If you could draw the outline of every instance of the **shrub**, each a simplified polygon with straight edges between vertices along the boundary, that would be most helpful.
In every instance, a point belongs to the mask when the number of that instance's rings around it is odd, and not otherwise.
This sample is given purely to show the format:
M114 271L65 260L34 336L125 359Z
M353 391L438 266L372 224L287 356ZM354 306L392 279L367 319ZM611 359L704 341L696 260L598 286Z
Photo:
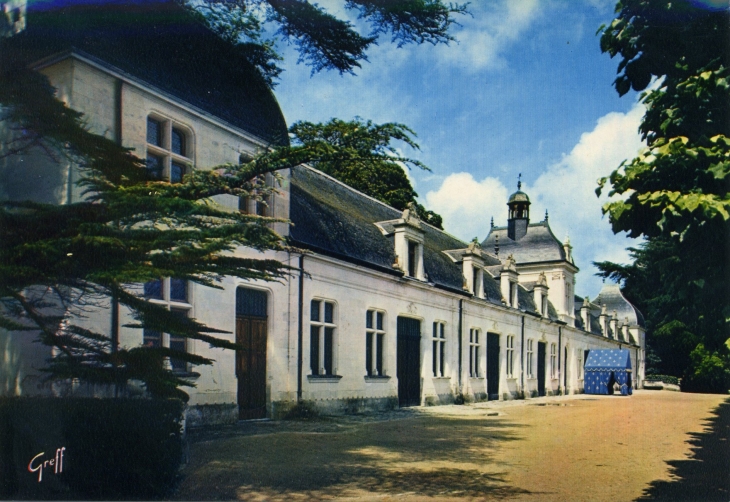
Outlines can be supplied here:
M646 375L645 381L660 381L667 384L679 385L680 381L678 377L667 375L655 374L650 375Z
M730 357L719 352L711 352L706 349L704 345L700 343L691 353L691 364L686 370L682 380L682 391L708 393L727 393L730 388Z
M4 478L0 490L0 495L21 498L80 498L91 499L160 498L168 492L176 480L183 450L182 412L184 404L178 400L63 398L9 398L0 400L0 470ZM47 471L41 484L34 473L31 477L27 471L28 461L40 452L52 452L61 447L65 448L64 470L56 476Z

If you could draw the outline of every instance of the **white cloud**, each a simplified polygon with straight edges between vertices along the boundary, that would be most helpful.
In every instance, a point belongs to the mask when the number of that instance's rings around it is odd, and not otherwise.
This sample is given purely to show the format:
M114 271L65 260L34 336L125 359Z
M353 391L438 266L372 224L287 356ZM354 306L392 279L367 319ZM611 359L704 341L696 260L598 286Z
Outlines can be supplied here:
M633 158L643 146L637 130L645 108L637 103L628 113L610 113L600 118L592 131L584 133L574 148L557 163L548 167L531 186L522 186L531 198L531 222L541 221L547 208L551 229L561 241L569 234L573 247L574 259L581 270L577 293L596 295L600 287L600 280L592 275L597 272L590 262L608 260L622 262L628 261L627 247L637 243L621 235L614 235L606 218L602 217L601 206L607 199L605 193L600 199L595 196L596 181L618 167L623 160ZM477 235L481 241L489 230L489 217L494 214L496 225L505 225L508 190L500 180L490 177L477 181L468 172L448 175L439 188L426 194L426 206L442 215L446 230L466 241Z
M506 203L508 196L508 190L498 178L488 177L480 181L475 180L470 173L462 172L452 174L446 177L437 191L431 191L426 194L426 207L440 214L444 219L445 230L467 242L477 235L480 241L485 238L489 230L491 215L497 217L496 223L499 224L500 215L506 217L507 212Z
M465 17L457 20L463 27L452 30L459 44L440 45L433 48L441 65L448 67L455 66L472 71L502 67L505 63L501 56L502 51L521 37L523 33L538 16L540 6L537 0L503 0L497 3L472 3L469 8L473 17Z

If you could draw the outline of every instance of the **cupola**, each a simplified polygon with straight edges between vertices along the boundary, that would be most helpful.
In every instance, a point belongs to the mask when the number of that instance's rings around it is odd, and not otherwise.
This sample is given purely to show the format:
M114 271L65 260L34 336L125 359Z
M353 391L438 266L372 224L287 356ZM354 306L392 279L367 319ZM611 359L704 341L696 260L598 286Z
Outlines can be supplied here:
M508 224L508 237L513 240L517 241L526 235L529 222L529 207L531 203L527 194L521 191L521 173L518 178L517 191L510 196L507 204L509 209Z

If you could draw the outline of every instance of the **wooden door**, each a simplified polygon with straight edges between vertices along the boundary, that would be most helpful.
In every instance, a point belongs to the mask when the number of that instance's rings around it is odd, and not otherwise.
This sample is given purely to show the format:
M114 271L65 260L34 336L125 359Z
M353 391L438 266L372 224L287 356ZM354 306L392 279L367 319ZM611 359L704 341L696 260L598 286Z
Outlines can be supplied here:
M500 355L499 335L491 333L487 333L487 388L488 400L499 400Z
M538 342L537 376L538 388L538 396L546 396L546 360L545 362L546 354L546 343Z
M420 360L421 344L420 321L408 318L398 317L397 322L397 369L399 406L403 407L412 406L417 406L421 404L421 374Z
M236 351L236 374L238 381L238 391L239 419L247 419L264 418L266 414L266 357L267 335L267 319L248 316L236 318L236 341L243 347Z

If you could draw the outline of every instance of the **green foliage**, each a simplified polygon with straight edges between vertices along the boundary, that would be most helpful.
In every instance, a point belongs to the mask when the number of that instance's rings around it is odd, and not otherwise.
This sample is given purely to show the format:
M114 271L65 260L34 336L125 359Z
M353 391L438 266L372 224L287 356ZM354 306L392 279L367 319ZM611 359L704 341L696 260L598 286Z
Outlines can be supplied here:
M727 393L730 389L730 356L726 353L722 353L718 351L710 351L706 349L704 345L700 343L691 354L691 363L688 367L682 379L682 390L690 392L717 393Z
M644 381L660 381L667 384L678 385L680 384L680 379L675 376L658 374L647 374Z
M102 399L4 398L0 400L0 460L4 474L0 490L0 496L12 498L78 499L93 500L97 499L160 498L168 493L177 479L184 448L182 422L184 405L180 400ZM45 472L41 485L26 472L28 459L43 451L52 451L65 446L63 472L57 475L61 483L55 485L57 493L43 491L55 476Z
M201 2L182 0L191 9L198 11L212 28L226 39L239 45L242 55L259 69L271 85L281 71L277 64L281 59L275 50L273 39L263 40L263 23L271 23L278 27L277 35L284 41L295 45L299 53L299 61L311 65L313 73L323 70L335 70L341 73L353 73L367 58L367 50L377 42L380 35L390 33L392 42L399 47L411 43L448 43L454 40L449 34L454 14L467 14L466 5L446 4L439 0L346 0L345 8L358 13L359 18L368 22L371 29L370 34L362 35L350 21L340 19L318 4L306 1L266 0L205 0Z
M422 220L442 230L442 218L437 214L426 209L416 201L417 194L414 190L404 170L404 166L409 168L413 166L426 170L430 169L417 160L402 156L391 143L399 140L414 149L419 149L414 132L403 124L389 123L379 125L357 118L351 122L333 119L326 123L297 122L290 127L293 144L307 146L322 142L337 148L340 153L337 159L312 162L313 166L359 191L379 200L400 210L404 210L409 204L416 204L417 213Z
M615 88L623 96L629 89L644 90L654 77L658 84L642 94L641 99L648 109L639 128L649 147L632 161L624 163L607 178L600 179L598 193L610 182L610 196L622 196L604 205L615 232L627 231L630 236L675 236L681 240L702 238L727 232L730 219L730 98L730 52L726 49L730 32L730 11L726 8L701 8L696 2L659 0L621 0L616 7L617 18L607 27L602 27L601 48L612 56L621 56Z
M634 264L626 266L609 263L598 264L602 275L625 281L626 294L647 314L648 341L661 359L661 371L679 375L691 364L709 370L710 366L697 364L690 356L702 342L709 351L728 351L723 345L728 336L730 273L727 257L730 253L730 76L730 52L726 49L730 32L730 10L726 7L711 8L699 2L659 0L620 0L616 7L616 20L601 29L601 49L612 57L619 56L618 76L613 83L621 96L631 89L642 91L641 100L648 107L639 129L648 146L636 158L623 163L607 177L599 180L598 194L608 187L611 200L603 206L614 231L648 239L640 248L631 250Z

